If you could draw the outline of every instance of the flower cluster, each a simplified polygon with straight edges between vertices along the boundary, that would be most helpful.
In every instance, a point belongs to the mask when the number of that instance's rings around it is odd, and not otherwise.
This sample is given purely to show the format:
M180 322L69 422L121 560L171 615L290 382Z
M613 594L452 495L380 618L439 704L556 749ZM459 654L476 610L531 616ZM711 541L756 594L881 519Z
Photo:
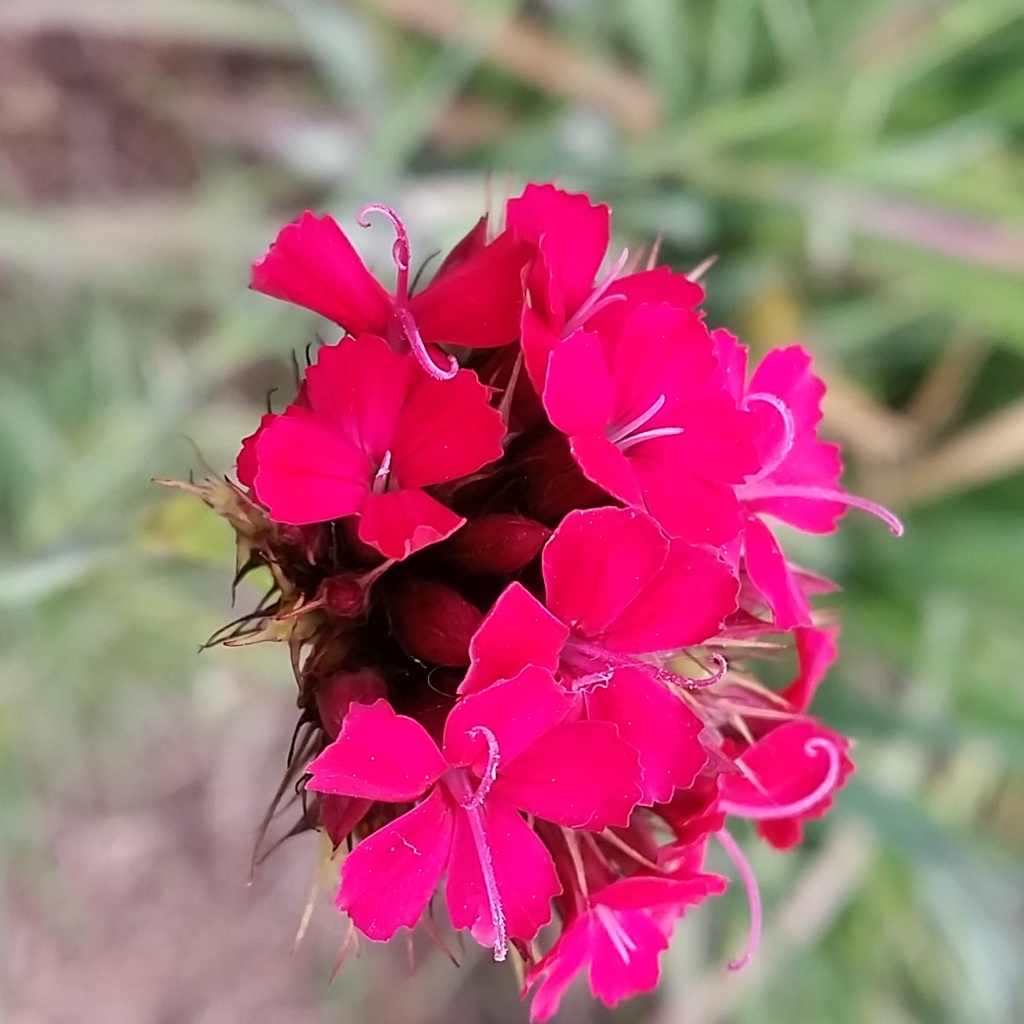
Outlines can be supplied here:
M573 976L586 970L593 993L608 1004L657 984L659 961L677 918L727 884L703 865L712 838L731 857L749 893L753 928L744 963L756 947L760 912L755 882L727 822L747 818L775 848L797 844L804 820L822 815L851 770L848 740L808 715L808 706L835 653L835 630L813 618L808 598L829 584L788 562L770 523L827 534L850 505L869 509L900 530L892 516L842 490L840 452L818 436L823 385L800 346L771 351L751 373L744 346L705 321L701 286L680 273L621 257L602 274L610 237L610 209L548 184L535 184L507 203L497 230L483 217L418 291L410 284L410 247L402 220L387 206L366 207L392 224L394 290L377 281L335 220L307 213L284 229L253 269L253 289L314 310L342 328L340 341L320 347L286 409L267 415L241 446L236 483L210 481L195 489L233 523L239 538L239 576L260 565L275 582L265 601L221 636L233 643L275 638L290 644L302 713L293 759L307 823L346 847L336 902L361 933L380 941L431 917L441 882L448 919L503 960L513 950L523 963L535 1021L552 1016ZM757 680L757 656L794 648L796 676L781 692Z

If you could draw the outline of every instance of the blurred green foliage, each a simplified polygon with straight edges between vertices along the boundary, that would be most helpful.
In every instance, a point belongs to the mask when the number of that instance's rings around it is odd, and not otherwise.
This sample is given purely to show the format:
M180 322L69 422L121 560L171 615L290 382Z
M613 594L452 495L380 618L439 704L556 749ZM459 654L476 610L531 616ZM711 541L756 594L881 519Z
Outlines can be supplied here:
M117 184L41 197L7 189L0 216L0 832L16 845L30 835L29 810L44 792L77 792L73 763L89 745L124 741L167 700L193 699L197 644L225 618L231 541L211 515L147 481L202 469L186 434L218 471L230 471L238 439L251 431L268 390L289 382L288 357L316 336L313 320L245 292L248 261L303 204L334 210L348 227L360 202L390 200L410 217L420 257L458 237L484 200L486 174L500 198L507 167L515 183L550 177L613 204L618 240L638 249L660 236L664 259L684 269L718 255L707 277L709 314L755 348L802 339L821 357L837 398L826 422L847 447L853 486L897 506L909 528L900 542L854 513L837 536L810 545L794 537L794 555L843 583L844 658L821 695L820 713L858 738L860 773L800 854L784 860L758 850L771 921L761 965L737 979L719 970L726 948L738 943L745 912L738 897L682 926L659 1004L643 1004L650 1021L1009 1022L1024 1019L1024 584L1024 13L1014 0L549 0L460 3L211 0L83 0L77 6L37 0L35 28L137 48L231 55L255 69L229 89L212 91L156 59L128 82L135 101L178 129L198 170L185 188L133 192ZM289 714L285 652L202 657L279 683L283 713ZM366 244L386 266L386 239L367 232Z

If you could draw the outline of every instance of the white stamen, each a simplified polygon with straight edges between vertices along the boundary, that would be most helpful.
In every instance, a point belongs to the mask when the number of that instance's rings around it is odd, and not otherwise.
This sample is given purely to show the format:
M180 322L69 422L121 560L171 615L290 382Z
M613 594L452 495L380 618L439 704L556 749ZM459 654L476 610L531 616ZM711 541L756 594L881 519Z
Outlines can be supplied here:
M384 494L387 490L389 481L392 458L392 454L391 450L387 450L375 475L371 487L372 493L377 494Z
M593 907L593 913L604 929L623 962L628 965L631 961L631 954L637 950L637 945L626 932L612 910L608 907L600 904Z
M778 485L761 482L757 484L745 485L737 489L737 495L743 501L766 499L785 499L789 498L833 502L866 511L880 519L887 525L893 535L901 536L905 530L899 518L881 505L837 489L803 485Z
M620 427L615 427L607 432L607 438L613 444L623 445L623 443L633 432L652 420L665 405L665 394L659 394L650 405L650 407L629 422ZM679 434L680 427L670 427L662 429L672 430Z
M563 330L563 337L567 337L580 327L600 309L613 302L623 300L625 296L618 294L604 295L617 278L628 261L629 253L628 249L624 249L622 253L607 275L602 280L566 324Z

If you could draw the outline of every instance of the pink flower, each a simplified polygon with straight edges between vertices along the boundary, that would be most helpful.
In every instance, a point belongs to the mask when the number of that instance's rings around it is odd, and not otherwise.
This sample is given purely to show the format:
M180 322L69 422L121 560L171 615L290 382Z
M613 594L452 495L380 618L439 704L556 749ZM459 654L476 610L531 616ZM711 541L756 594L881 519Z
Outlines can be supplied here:
M847 739L809 719L796 719L775 728L745 750L737 760L740 774L726 774L721 777L719 809L728 815L754 820L764 838L776 848L785 849L799 842L802 835L801 822L824 814L830 808L834 791L842 786L854 767L847 754L849 743Z
M588 968L590 991L609 1007L632 995L655 988L660 976L659 956L668 946L673 926L687 908L725 890L725 880L714 875L696 873L684 879L661 877L634 877L616 881L592 895L587 909L568 923L555 945L527 974L527 987L537 986L531 1009L531 1020L544 1021L554 1015L569 984L580 971Z
M808 707L836 654L836 629L812 625L810 601L833 585L786 561L771 520L816 533L830 532L850 505L868 509L899 530L893 516L841 489L839 449L819 438L823 385L799 346L768 353L748 381L747 351L726 331L710 331L700 310L702 289L682 275L623 256L609 262L610 210L550 184L532 184L506 205L504 231L490 242L486 216L440 262L431 283L414 295L406 228L389 207L366 206L392 221L397 274L393 292L375 279L335 221L307 213L285 228L253 270L253 288L313 309L338 323L349 336L320 351L284 413L265 415L237 455L238 479L182 484L231 522L237 534L239 579L255 567L269 567L275 585L258 603L214 636L229 644L286 640L298 689L299 718L284 777L259 833L262 840L282 800L297 783L305 812L293 831L317 827L346 850L336 902L358 932L380 941L420 922L442 885L450 923L505 958L511 943L523 964L534 1020L549 1019L580 974L607 1005L655 986L672 929L688 907L723 889L726 880L704 873L705 848L713 836L748 893L751 935L735 970L756 955L762 904L753 870L726 824L743 817L780 850L800 841L804 821L825 813L852 770L849 741L808 716ZM780 690L761 682L758 662L788 648L799 657L794 679Z
M572 454L587 477L626 505L647 510L670 536L719 547L737 536L744 520L734 488L757 469L757 422L751 414L741 410L719 381L712 337L696 314L664 304L637 307L615 335L578 331L554 348L548 366L542 401L553 425L569 437Z
M442 266L432 282L416 295L409 295L410 248L404 224L390 207L373 204L361 210L359 224L366 226L365 215L372 211L382 212L393 224L397 235L392 250L398 273L395 294L390 294L371 274L341 228L330 216L317 217L308 211L281 230L268 252L252 266L252 289L313 310L340 325L349 335L373 334L386 338L398 353L411 351L426 373L443 380L452 377L457 368L450 356L447 367L438 366L428 347L441 343L471 347L494 347L512 342L518 333L524 291L523 274L531 249L505 232L487 245L485 219L478 223Z
M509 937L529 942L550 918L550 901L560 890L550 854L520 812L567 827L601 830L612 824L625 824L639 797L637 755L607 723L567 721L573 702L544 670L529 667L517 676L458 702L447 717L442 750L417 721L396 714L384 700L370 706L352 705L337 740L311 764L308 788L319 792L397 803L421 801L358 845L345 861L337 904L372 939L388 940L399 927L415 925L447 868L447 905L453 926L470 930L480 943L493 945L497 959L504 959Z
M737 582L728 567L711 551L667 539L650 516L633 509L605 508L569 513L545 547L541 556L547 608L518 583L511 584L498 598L470 643L470 664L460 692L476 692L532 663L558 673L585 707L588 719L614 722L621 736L639 751L643 773L644 803L668 800L676 787L689 785L707 760L698 738L703 725L677 692L684 681L643 661L637 656L695 645L718 632L724 618L735 609Z
M465 520L425 492L424 487L453 481L500 457L505 429L499 412L488 405L488 392L471 371L461 369L450 381L440 382L422 373L411 357L394 354L382 339L367 335L320 349L317 363L306 372L306 406L293 405L263 426L255 443L258 468L254 482L255 494L277 522L295 524L322 522L349 515L359 516L359 538L390 558L399 559L451 535Z
M509 200L506 207L506 229L517 238L531 242L538 252L531 264L528 279L530 302L523 310L522 345L527 371L538 392L543 388L548 357L560 339L567 336L604 310L614 316L620 307L646 301L669 302L685 310L695 307L703 300L703 291L698 285L664 267L618 278L629 253L624 253L603 280L595 286L595 278L606 255L610 237L610 209L604 204L592 204L587 195L566 192L550 184L529 184L520 197Z
M811 356L800 346L772 350L765 356L745 388L743 383L746 370L746 351L728 331L715 331L716 350L728 376L733 396L758 417L761 425L760 468L737 490L745 512L743 544L744 563L751 581L771 609L775 623L781 630L810 624L810 607L803 589L763 516L768 515L810 533L830 533L849 506L861 507L880 517L897 536L903 530L899 521L882 507L849 494L838 485L843 466L837 445L821 441L817 435L825 384L811 372Z

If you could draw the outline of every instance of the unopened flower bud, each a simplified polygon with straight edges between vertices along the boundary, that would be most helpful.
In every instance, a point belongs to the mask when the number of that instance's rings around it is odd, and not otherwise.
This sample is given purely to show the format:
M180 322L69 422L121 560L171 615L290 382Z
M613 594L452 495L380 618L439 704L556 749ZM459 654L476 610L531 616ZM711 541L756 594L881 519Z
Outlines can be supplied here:
M326 610L341 618L359 618L366 612L368 605L368 589L362 577L352 574L344 574L327 578L320 585L318 596L322 601Z
M482 621L483 615L478 609L452 588L432 582L413 582L402 591L393 606L393 618L397 633L408 650L415 657L432 664L456 667L469 666L469 642Z
M453 551L459 562L472 571L505 575L517 572L533 559L552 532L536 520L513 514L489 514L470 520L452 539Z
M315 698L322 726L333 739L340 733L344 718L353 703L371 704L387 695L387 685L382 676L373 669L362 669L358 671L340 671L332 675L316 688Z

